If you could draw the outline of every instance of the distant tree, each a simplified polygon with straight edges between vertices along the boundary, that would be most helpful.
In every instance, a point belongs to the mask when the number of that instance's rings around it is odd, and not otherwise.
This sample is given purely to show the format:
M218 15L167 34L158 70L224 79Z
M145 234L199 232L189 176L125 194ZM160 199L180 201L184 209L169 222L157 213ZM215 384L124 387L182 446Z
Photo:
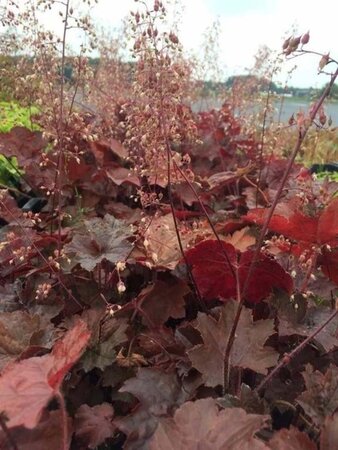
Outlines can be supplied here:
M328 99L338 100L338 85L336 82L332 87ZM327 84L320 90L320 94L322 94L327 86L329 84Z
M252 91L266 92L269 90L272 92L280 93L284 92L284 88L279 87L276 83L270 81L265 78L260 78L254 75L244 75L230 76L225 83L226 88L231 88L235 85L246 83L244 84L250 84L252 87Z

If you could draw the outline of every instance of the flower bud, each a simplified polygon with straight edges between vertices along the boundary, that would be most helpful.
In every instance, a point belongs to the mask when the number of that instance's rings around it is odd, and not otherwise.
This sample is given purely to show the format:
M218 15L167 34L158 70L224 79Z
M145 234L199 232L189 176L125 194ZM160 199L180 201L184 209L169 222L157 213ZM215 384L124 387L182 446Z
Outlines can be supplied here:
M303 35L301 39L301 44L304 45L308 43L310 38L310 36L309 31Z
M290 40L290 44L289 45L293 52L294 51L295 51L298 47L300 43L301 40L301 36L295 38L293 38Z
M169 37L170 41L175 44L178 44L179 41L177 36L172 32L170 32Z
M141 46L141 43L139 39L134 43L134 50L139 50Z
M291 37L289 37L289 38L285 40L283 44L282 49L285 50L289 47L289 42L290 44Z
M124 281L119 281L117 284L117 289L119 294L121 294L126 291L126 287L124 283L122 282Z
M327 118L323 109L322 107L319 113L319 121L322 126L324 126L326 122Z
M329 57L329 53L327 54L322 56L322 57L319 63L319 69L320 71L324 69L323 68L328 64L330 58Z

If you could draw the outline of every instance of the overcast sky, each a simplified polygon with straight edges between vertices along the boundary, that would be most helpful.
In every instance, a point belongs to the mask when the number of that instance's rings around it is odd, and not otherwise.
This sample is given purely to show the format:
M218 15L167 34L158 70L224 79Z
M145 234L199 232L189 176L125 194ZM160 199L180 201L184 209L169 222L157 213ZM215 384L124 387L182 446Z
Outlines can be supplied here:
M221 63L225 68L225 76L243 73L245 68L253 66L254 57L260 45L267 45L274 50L279 50L287 32L296 26L300 34L310 30L311 38L307 48L321 52L330 52L333 58L338 58L338 38L337 33L338 1L331 0L180 0L182 15L179 37L186 50L197 50L201 43L201 37L206 28L211 25L218 16L221 25L220 46L220 55ZM92 10L92 16L98 24L108 28L118 27L122 20L131 10L135 11L138 7L134 0L98 0L98 4ZM298 68L294 73L290 84L295 86L304 87L312 86L317 87L322 86L328 79L323 75L317 76L318 57L307 56L297 59ZM285 64L285 72L295 64L295 60ZM151 5L153 0L145 0ZM282 75L280 82L286 77Z

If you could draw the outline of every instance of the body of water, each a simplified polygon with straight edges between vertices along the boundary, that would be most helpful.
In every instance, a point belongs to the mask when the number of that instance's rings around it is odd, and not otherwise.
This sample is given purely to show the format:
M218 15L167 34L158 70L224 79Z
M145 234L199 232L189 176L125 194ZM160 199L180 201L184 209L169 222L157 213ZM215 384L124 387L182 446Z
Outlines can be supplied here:
M291 98L285 98L282 107L281 116L281 120L286 123L293 114L296 116L296 113L300 111L307 112L310 107L310 102L305 101ZM338 102L325 102L324 105L324 110L327 117L331 116L333 126L338 126ZM278 111L277 116L278 118Z
M276 110L274 114L274 121L276 122L280 118L281 122L287 123L292 115L293 113L296 118L296 114L302 110L306 114L309 110L311 103L310 101L294 98L285 98L282 105L280 101L275 101L275 106ZM328 119L330 115L331 117L333 126L338 126L338 102L324 102L324 109ZM200 111L207 110L213 108L217 108L221 107L222 102L212 100L208 101L204 100L199 101L201 102L196 102L192 107L195 112Z

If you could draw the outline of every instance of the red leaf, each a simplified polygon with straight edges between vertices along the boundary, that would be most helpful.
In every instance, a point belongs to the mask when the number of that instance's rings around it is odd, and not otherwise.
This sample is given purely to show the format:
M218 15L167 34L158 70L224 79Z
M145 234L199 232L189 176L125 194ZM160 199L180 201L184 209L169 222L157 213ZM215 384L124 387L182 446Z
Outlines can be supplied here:
M314 244L333 244L337 242L338 234L338 198L334 198L329 204L321 213L316 216L312 217L303 213L300 209L300 205L295 200L288 203L282 203L278 205L273 215L269 224L269 229L279 234L282 234L294 240L306 242ZM266 208L258 208L249 211L245 218L250 221L259 225L263 225L267 217L269 210Z
M297 315L293 313L294 318L289 314L283 314L282 312L278 314L279 321L279 325L278 327L280 336L285 336L298 335L307 337L324 322L327 320L332 313L332 308L321 306L320 308L317 306L309 307L302 313L301 303L297 302L298 306L301 306L296 311L301 313L301 314L298 320ZM323 347L326 353L338 348L338 318L336 317L330 321L314 339L316 343ZM295 311L293 304L290 303L290 311Z
M84 181L83 180L91 172L93 168L93 166L85 163L85 162L80 160L80 161L76 158L68 158L70 159L66 160L65 168L67 175L69 181L74 182L80 180Z
M295 240L310 242L316 242L317 237L318 219L314 217L307 216L300 211L298 206L295 205L295 201L288 203L282 203L278 205L269 223L269 230L279 234L281 234ZM269 208L257 208L249 211L244 218L251 222L262 226L265 222L269 212Z
M53 366L48 375L48 384L55 389L59 389L65 375L80 357L86 347L91 335L86 323L82 320L78 320L74 327L66 333L62 339L56 342L53 348L51 355L47 355L53 358Z
M191 291L184 282L172 277L167 283L158 279L154 285L147 286L147 287L143 289L136 300L139 305L140 310L144 312L143 321L149 327L155 327L163 325L170 317L175 318L182 318L185 314L185 305L184 296Z
M285 291L291 295L293 288L293 282L291 277L275 260L271 259L262 253L260 253L258 259L255 264L251 277L249 281L249 285L246 296L250 302L257 302L267 297L271 293L272 289L277 288ZM249 270L253 260L254 252L249 250L241 254L239 272L239 276L241 287L245 285Z
M120 392L131 392L140 402L139 406L134 409L130 415L115 420L114 423L119 429L127 435L127 439L124 445L124 449L129 450L143 449L147 448L146 443L156 429L159 418L165 415L183 403L187 397L187 393L183 390L176 373L171 372L165 373L155 369L142 368L138 370L136 377L128 379L120 390Z
M253 260L254 252L249 250L242 253L236 251L232 245L224 242L219 242L215 240L205 240L193 248L186 252L187 261L192 267L192 271L197 283L199 289L204 298L207 300L218 298L223 299L236 298L236 276L234 276L234 272L238 271L241 289L245 286L250 266ZM277 262L260 253L252 272L246 292L246 299L251 302L258 302L268 296L271 292L273 288L279 288L291 293L293 285L292 279ZM232 271L228 261L230 261L233 270Z
M54 395L54 391L47 381L49 372L52 368L53 362L49 355L41 357L35 357L7 366L0 379L0 409L5 413L9 420L7 424L8 428L22 425L30 429L34 428L39 421L44 408L49 401Z
M127 158L128 152L122 144L113 138L108 141L100 141L90 142L91 149L94 154L97 161L99 165L103 166L107 166L111 162L116 160L116 157L123 159Z
M44 336L48 334L47 324L43 321L43 317L36 314L32 315L27 312L22 310L0 313L0 371L11 361L19 357L23 352L29 348L31 344L44 346Z
M39 156L46 143L43 138L41 132L35 131L31 131L23 127L14 127L9 133L0 133L0 153L8 157L16 156L20 167L25 167L29 163L37 156Z
M64 247L66 253L74 254L75 263L79 262L82 267L89 271L93 270L97 264L101 262L105 259L113 263L125 260L129 254L132 248L132 244L127 239L131 234L126 226L125 222L115 219L112 215L106 214L103 219L97 217L84 221L84 229L74 234L72 241Z
M10 195L8 190L3 190L3 188L0 192L0 217L9 223L23 218L22 210L18 207L16 202L12 196Z
M187 352L193 366L202 374L205 385L213 387L224 383L225 354L227 343L237 310L237 303L234 301L229 301L221 308L216 308L213 312L216 317L202 313L199 313L196 327L200 333L204 343L196 345ZM260 320L253 322L251 309L243 308L240 318L236 333L236 338L233 345L230 360L231 366L235 367L248 368L259 373L266 374L268 368L273 366L277 363L279 355L275 350L265 344L268 338L275 333L273 320Z
M271 440L269 442L269 448L272 450L317 450L316 444L309 439L308 435L298 430L297 428L292 427L289 429L282 429L275 433Z
M330 450L338 448L338 413L333 414L335 415L330 416L326 416L324 424L322 430L320 438L320 450Z
M60 450L62 447L62 416L60 411L52 411L44 416L34 429L29 429L22 427L11 428L10 433L14 440L19 450ZM13 447L3 433L0 433L0 446L1 450L13 450ZM68 419L68 429L71 430L71 419ZM71 437L71 433L69 433L69 441Z
M230 171L225 171L218 173L214 174L207 179L207 181L209 185L211 191L217 188L221 188L232 184L238 179L238 175L234 172Z
M5 370L0 378L0 410L5 413L9 420L7 424L8 428L22 425L30 429L34 428L38 423L44 408L47 404L59 391L60 386L66 373L75 363L81 355L90 337L90 333L85 323L79 319L75 326L69 331L64 336L54 347L52 353L41 357L34 357L9 365Z
M306 390L297 398L297 401L302 407L306 413L313 421L316 425L322 425L325 421L326 415L331 415L337 411L338 405L338 367L331 364L324 375L318 371L314 371L312 367L308 364L302 374L304 378L306 386Z
M75 416L75 434L81 438L91 450L102 444L107 438L112 436L115 430L115 427L112 422L114 411L113 407L107 403L103 403L90 408L87 404L81 405Z
M132 173L129 169L122 167L117 166L115 167L116 166L109 168L105 168L108 179L109 178L118 186L119 186L125 183L126 184L130 184L135 186L140 187L140 182L137 176L132 174Z
M237 256L235 248L230 244L213 240L205 240L186 252L186 257L188 264L192 266L192 271L200 291L204 298L208 300L214 299L219 297L226 299L236 296L236 281L231 271L228 261L229 260L232 266L236 265Z
M334 249L335 250L329 251L324 248L321 255L319 255L318 262L321 266L321 269L326 276L332 281L337 284L338 284L338 248Z
M334 198L322 212L315 217L308 216L300 212L296 202L291 202L278 205L276 210L276 214L273 215L269 225L270 230L300 242L300 248L307 248L309 244L321 246L325 244L334 247L338 246L338 198ZM321 252L318 256L318 264L321 268L323 272L329 279L338 284L338 263L337 250L330 251L322 246ZM244 218L261 226L265 221L268 213L268 209L253 209ZM295 254L299 253L297 249L294 253Z
M318 224L317 239L318 243L322 244L326 243L332 245L337 245L338 235L338 198L334 198L324 210L320 216Z
M194 402L187 402L180 407L175 413L173 419L162 419L159 424L155 433L150 442L150 450L195 450L199 449L228 450L261 450L268 449L265 444L254 437L255 433L264 426L268 416L248 414L241 408L227 408L223 410L219 410L215 400L211 398L206 399L201 399Z

